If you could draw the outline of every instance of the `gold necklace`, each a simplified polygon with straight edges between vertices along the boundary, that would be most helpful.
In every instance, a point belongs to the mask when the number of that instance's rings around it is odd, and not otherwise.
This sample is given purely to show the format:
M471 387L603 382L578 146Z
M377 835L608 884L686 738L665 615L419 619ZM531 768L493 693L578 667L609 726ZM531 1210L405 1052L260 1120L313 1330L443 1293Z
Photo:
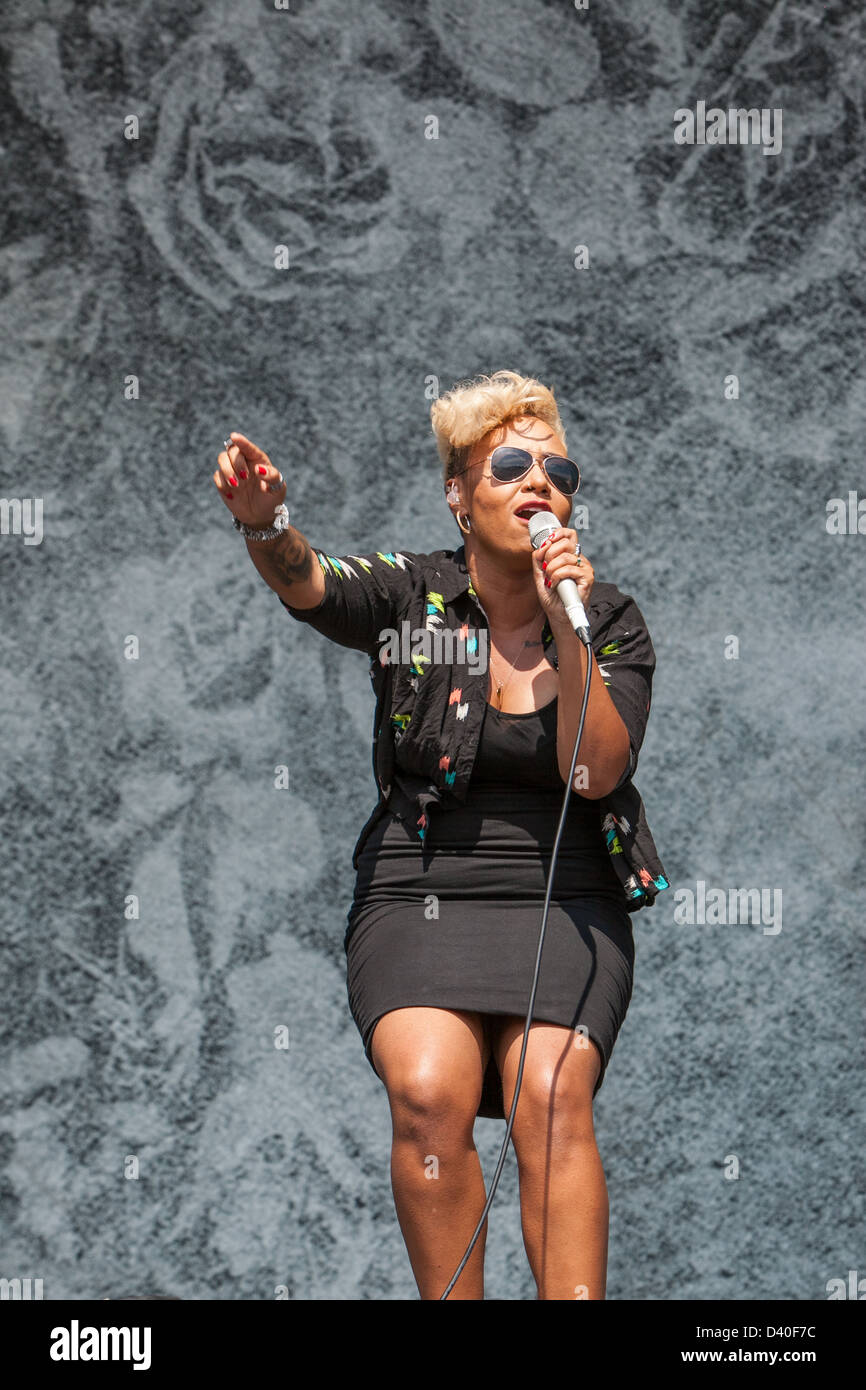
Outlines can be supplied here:
M521 640L514 660L504 681L499 680L494 673L494 678L497 682L496 689L494 693L498 707L501 711L502 705L502 693L513 675L517 660L524 645L526 637L531 628L538 618L538 614L534 614L521 635ZM490 660L491 670L493 666L493 659L491 650Z

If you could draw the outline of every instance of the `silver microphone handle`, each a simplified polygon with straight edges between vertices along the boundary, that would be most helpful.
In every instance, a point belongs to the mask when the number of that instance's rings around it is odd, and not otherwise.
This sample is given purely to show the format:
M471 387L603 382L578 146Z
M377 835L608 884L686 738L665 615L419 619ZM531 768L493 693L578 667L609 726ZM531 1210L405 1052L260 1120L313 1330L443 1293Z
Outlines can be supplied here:
M591 640L588 619L575 582L570 579L563 579L556 586L557 592L577 634L589 650ZM529 527L532 547L537 550L554 530L559 529L560 524L553 513L543 513L539 512L530 518Z

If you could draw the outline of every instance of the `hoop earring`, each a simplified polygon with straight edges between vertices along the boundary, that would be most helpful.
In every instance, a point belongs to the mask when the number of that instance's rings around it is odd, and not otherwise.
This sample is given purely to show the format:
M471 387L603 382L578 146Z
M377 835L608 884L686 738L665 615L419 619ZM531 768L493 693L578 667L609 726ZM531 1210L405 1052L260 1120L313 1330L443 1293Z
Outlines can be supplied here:
M471 522L468 513L457 512L456 515L456 520L459 528L463 534L468 535L471 530ZM461 521L461 517L465 517L466 521L465 527Z

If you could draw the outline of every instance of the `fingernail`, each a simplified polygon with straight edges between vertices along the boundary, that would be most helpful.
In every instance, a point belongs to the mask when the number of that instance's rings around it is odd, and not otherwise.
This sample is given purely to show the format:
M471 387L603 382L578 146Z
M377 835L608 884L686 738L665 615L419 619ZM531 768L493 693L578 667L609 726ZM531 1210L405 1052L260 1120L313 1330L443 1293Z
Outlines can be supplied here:
M238 483L237 479L231 476L228 480L231 486L237 487Z
M542 566L543 570L546 570L547 564L547 562L543 561L542 562Z
M545 579L545 583L546 587L550 588L551 587L551 583L550 579L546 578Z
M257 466L256 472L262 475L265 475L267 471L264 466Z

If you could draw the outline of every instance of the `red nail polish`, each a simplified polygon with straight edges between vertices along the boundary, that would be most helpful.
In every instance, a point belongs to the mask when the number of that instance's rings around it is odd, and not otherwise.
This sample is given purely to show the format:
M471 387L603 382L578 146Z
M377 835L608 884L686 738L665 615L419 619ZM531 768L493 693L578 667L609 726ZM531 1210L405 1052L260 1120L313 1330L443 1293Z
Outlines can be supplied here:
M265 475L267 471L264 466L257 466L256 472L262 475Z
M543 560L542 565L543 570L546 570L547 564L548 563L544 561Z
M551 582L549 578L545 578L545 583L546 587L550 588L551 586Z
M238 483L237 479L231 476L228 480L231 486L237 487Z
M245 479L247 478L247 475L246 471L240 471L239 469L239 474L240 478Z

